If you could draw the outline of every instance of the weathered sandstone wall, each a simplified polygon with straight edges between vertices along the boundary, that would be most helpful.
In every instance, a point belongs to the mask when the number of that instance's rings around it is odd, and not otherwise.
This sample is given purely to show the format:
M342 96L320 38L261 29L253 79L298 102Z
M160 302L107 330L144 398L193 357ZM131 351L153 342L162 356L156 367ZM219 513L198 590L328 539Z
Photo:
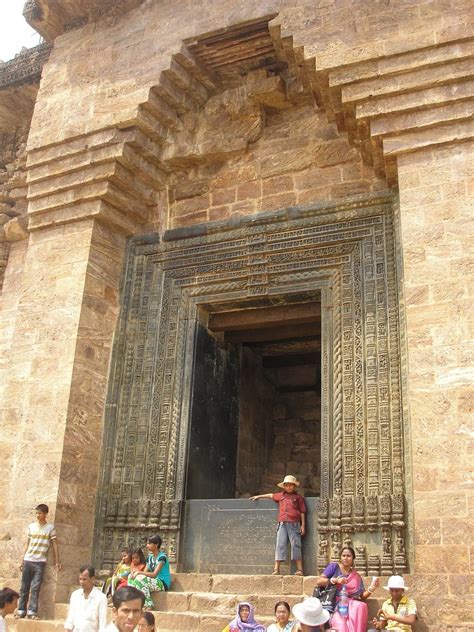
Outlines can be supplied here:
M469 400L468 343L472 338L467 275L472 274L468 250L468 143L456 143L469 137L467 87L470 1L426 2L323 2L286 0L203 2L200 10L190 13L189 6L167 0L145 3L121 17L89 24L59 36L44 71L28 141L29 238L12 245L5 276L3 327L7 361L3 360L2 491L6 506L0 518L0 576L15 583L24 540L22 531L36 502L47 501L60 531L65 572L47 584L54 599L64 599L79 563L89 561L104 405L111 344L116 323L123 254L127 235L315 201L327 200L399 183L409 368L407 399L410 410L413 478L413 513L416 526L413 571L426 577L426 621L468 621L473 610L472 595L459 611L458 587L472 571L472 553L465 535L472 532L472 499L466 482ZM247 137L234 153L231 147L208 161L201 155L180 162L170 149L157 159L174 127L200 131L198 117L191 121L187 108L162 111L154 92L185 39L277 12L270 26L275 41L280 43L296 79L320 102L320 111L294 99L279 110L259 108L259 135ZM168 125L150 123L150 110ZM186 105L188 95L184 90L174 95ZM425 107L436 105L425 117Z
M472 142L410 154L399 159L399 176L408 353L408 398L411 416L411 458L413 470L414 538L414 571L422 575L418 589L423 596L422 614L429 624L472 622L472 565L473 501L471 456L472 452L473 384L473 242L474 236L472 194L474 167ZM465 594L465 600L458 601L459 590Z

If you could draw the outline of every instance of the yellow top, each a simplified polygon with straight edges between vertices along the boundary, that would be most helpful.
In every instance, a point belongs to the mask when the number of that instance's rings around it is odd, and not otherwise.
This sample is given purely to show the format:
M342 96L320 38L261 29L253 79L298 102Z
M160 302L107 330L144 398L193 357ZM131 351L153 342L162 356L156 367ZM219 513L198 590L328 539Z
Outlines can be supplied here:
M417 608L414 600L403 594L396 611L391 598L387 599L383 604L381 609L391 615L393 614L404 617L414 614L415 616L417 613ZM408 624L404 624L393 620L388 620L385 630L396 630L402 632L412 632L412 626Z

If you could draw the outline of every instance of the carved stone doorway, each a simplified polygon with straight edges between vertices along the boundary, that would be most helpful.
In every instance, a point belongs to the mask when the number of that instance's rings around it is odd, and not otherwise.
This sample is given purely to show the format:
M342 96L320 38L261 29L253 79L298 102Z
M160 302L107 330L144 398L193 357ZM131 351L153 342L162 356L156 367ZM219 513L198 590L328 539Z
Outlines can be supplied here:
M193 503L188 499L190 446L196 349L201 324L217 343L219 332L225 344L241 344L244 353L255 352L250 340L231 341L229 325L216 326L220 314L238 309L273 308L290 303L317 303L321 304L321 480L319 490L317 531L312 536L319 568L338 555L343 542L357 546L359 567L373 573L403 572L407 568L404 535L406 522L404 428L402 397L400 319L393 194L380 192L333 203L300 207L166 232L161 243L156 235L131 240L123 287L123 307L115 340L106 413L100 491L96 523L96 563L109 566L124 543L141 545L148 534L161 531L173 563L178 561L184 521L183 503ZM227 481L226 496L238 489Z
M321 306L319 293L303 295L283 295L276 301L245 301L216 305L212 314L202 310L196 333L189 442L186 499L223 498L245 498L258 492L274 490L276 482L286 473L293 473L301 480L304 493L309 496L319 495L320 486L321 436Z
M256 493L276 491L276 484L287 472L295 475L302 481L302 491L307 496L319 496L321 453L321 311L320 292L283 294L274 300L248 299L210 305L212 312L200 308L196 327L191 395L186 494L179 560L181 569L190 572L249 573L267 573L271 571L277 509L275 504L267 500L254 503L244 499ZM307 525L309 537L305 539L304 561L307 571L316 572L317 552L316 545L316 498L307 498L308 508Z

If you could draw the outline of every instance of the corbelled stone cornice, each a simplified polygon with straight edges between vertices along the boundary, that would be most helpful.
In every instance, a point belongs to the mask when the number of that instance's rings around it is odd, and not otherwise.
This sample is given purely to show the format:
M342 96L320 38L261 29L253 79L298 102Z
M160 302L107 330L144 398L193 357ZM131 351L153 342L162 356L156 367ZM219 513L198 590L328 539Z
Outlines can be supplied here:
M40 80L42 69L48 59L51 49L49 44L43 43L38 46L21 52L12 60L0 65L0 133L9 133L19 128L27 127L30 122L34 107Z
M48 59L52 47L48 43L43 43L35 47L25 50L17 55L11 60L0 65L0 90L7 87L29 83L39 83L42 69Z
M300 76L310 83L316 102L326 113L329 120L336 122L339 131L347 133L349 142L358 148L365 163L373 168L378 177L386 177L389 185L396 184L398 179L396 159L398 155L427 147L468 140L474 137L473 113L474 109L474 39L463 36L458 39L418 49L408 50L335 67L325 66L304 47L294 44L292 35L283 29L277 18L270 27L274 40L283 42L282 50L292 68L291 60L299 60Z
M165 151L182 125L179 115L198 111L216 88L211 73L207 75L184 46L181 51L172 56L169 68L163 72L157 85L149 92L147 101L137 108L136 117L127 124L126 129L111 128L69 139L64 142L30 150L28 154L27 169L29 230L36 230L52 225L68 223L91 217L113 225L123 232L133 234L137 226L149 223L160 192L165 188L170 168L166 161Z

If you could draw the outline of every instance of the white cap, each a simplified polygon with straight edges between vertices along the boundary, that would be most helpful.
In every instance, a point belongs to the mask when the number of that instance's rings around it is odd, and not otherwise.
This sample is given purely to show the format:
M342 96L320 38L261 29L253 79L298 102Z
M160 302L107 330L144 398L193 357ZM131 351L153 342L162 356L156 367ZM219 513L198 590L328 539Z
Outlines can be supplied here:
M303 602L298 603L293 606L292 611L298 622L302 623L309 626L313 626L320 625L327 622L330 617L330 613L322 608L320 600L314 597L306 598Z
M386 590L395 589L399 589L408 590L408 587L406 586L405 585L403 577L398 575L394 575L389 578L389 579L386 586L384 586L385 591Z

